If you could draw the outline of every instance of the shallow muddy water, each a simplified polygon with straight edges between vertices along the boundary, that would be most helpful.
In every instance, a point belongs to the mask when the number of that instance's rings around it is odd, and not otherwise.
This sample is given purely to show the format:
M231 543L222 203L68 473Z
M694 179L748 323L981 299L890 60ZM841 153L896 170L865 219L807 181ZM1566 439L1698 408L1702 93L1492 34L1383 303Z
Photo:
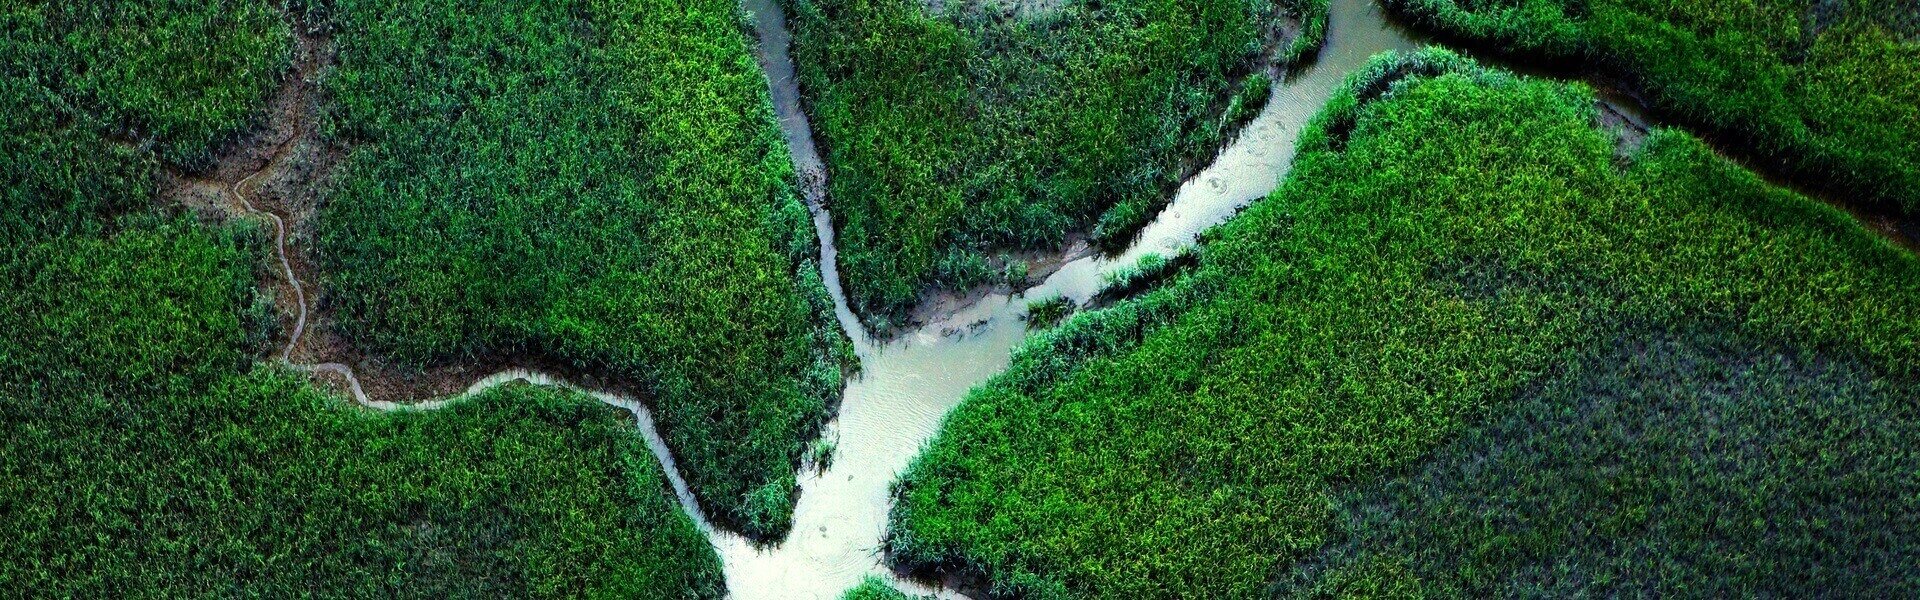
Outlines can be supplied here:
M1346 77L1378 52L1414 47L1415 42L1388 25L1376 6L1365 0L1333 0L1328 42L1316 64L1302 69L1274 89L1267 107L1210 166L1183 186L1170 206L1144 230L1133 248L1116 258L1091 257L1073 261L1022 296L993 295L883 345L873 343L847 308L834 264L830 219L820 207L820 187L811 184L807 193L821 238L824 271L840 321L855 341L864 371L847 389L837 418L825 436L838 444L831 468L820 474L803 473L793 532L782 544L760 549L729 533L713 532L734 599L832 600L871 574L892 578L880 561L879 550L890 505L889 486L970 389L1002 370L1027 332L1022 317L1027 299L1063 295L1083 302L1099 290L1102 273L1135 261L1146 252L1170 252L1191 243L1199 232L1232 216L1240 207L1273 191L1289 164L1299 132ZM744 0L763 42L761 61L768 74L776 109L799 172L818 172L820 162L804 115L786 46L790 37L774 0ZM904 592L931 593L922 585L895 580Z

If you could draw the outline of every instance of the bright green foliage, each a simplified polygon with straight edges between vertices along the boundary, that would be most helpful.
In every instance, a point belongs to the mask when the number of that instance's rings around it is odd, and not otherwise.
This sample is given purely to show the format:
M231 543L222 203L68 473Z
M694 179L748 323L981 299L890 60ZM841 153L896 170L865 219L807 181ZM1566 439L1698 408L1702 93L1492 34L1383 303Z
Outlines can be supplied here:
M1388 0L1388 4L1423 26L1492 44L1506 51L1588 63L1634 84L1654 106L1687 122L1722 132L1796 178L1840 192L1850 199L1920 215L1920 111L1920 4L1910 0Z
M868 577L858 586L850 590L843 596L841 600L918 600L914 597L909 596L895 589L877 577Z
M287 63L290 35L276 8L268 2L246 0L215 2L166 1L48 2L31 0L0 5L0 242L99 230L102 214L118 213L147 202L155 165L149 148L165 161L188 166L205 165L215 147L251 121Z
M326 284L344 335L401 365L421 366L494 357L535 361L630 383L647 395L693 489L721 523L757 537L776 537L788 527L794 469L839 392L848 351L812 262L816 244L806 210L792 192L793 177L736 4L728 0L625 2L585 1L472 5L442 0L339 1L332 8L341 65L329 84L337 104L333 132L355 147L320 219Z
M1646 547L1712 548L1729 569L1718 589L1765 590L1779 580L1764 567L1819 568L1822 528L1843 522L1849 531L1915 520L1913 454L1888 440L1910 439L1915 413L1894 400L1920 376L1920 263L1835 210L1765 184L1680 132L1657 131L1625 166L1618 166L1589 89L1489 72L1442 51L1377 60L1305 133L1291 176L1278 192L1212 233L1193 270L1114 308L1084 314L1028 343L1008 371L975 391L903 477L887 549L905 566L929 566L984 579L1000 597L1241 598L1265 596L1276 567L1306 560L1339 537L1349 512L1367 509L1360 485L1404 472L1477 425L1527 413L1528 398L1572 398L1591 388L1666 398L1671 411L1619 406L1617 416L1553 413L1570 427L1643 427L1650 435L1620 480L1606 463L1553 464L1613 455L1603 434L1543 432L1504 464L1543 466L1533 487L1498 492L1428 476L1411 492L1378 495L1432 512L1499 504L1474 497L1428 499L1428 493L1511 494L1524 512L1572 520L1573 533L1500 521L1485 530L1444 517L1348 534L1369 549L1303 587L1385 595L1417 590L1430 575L1438 589L1490 589L1530 577L1533 564L1600 565L1641 578L1581 582L1592 590L1679 589L1699 576L1654 554L1610 558L1586 531L1615 526ZM1712 348L1713 339L1749 340L1738 355L1707 354L1700 372L1675 380L1612 361L1667 361L1602 351L1644 330L1675 332L1690 348ZM1893 532L1846 541L1864 590L1899 581L1916 551ZM1774 503L1725 513L1734 519L1765 513L1775 541L1746 520L1664 520L1730 498L1763 499ZM1601 501L1641 503L1649 495L1689 503L1613 524ZM1866 415L1886 421L1831 457L1813 450L1860 427ZM1639 491L1546 490L1555 480L1640 485ZM1695 447L1739 469L1683 466ZM1730 393L1751 409L1730 422L1715 422ZM1400 533L1431 531L1463 541L1447 548ZM1754 455L1744 445L1777 443L1782 455ZM1799 467L1819 474L1795 484Z
M180 394L204 388L227 373L244 369L252 363L243 314L256 294L254 268L268 242L234 229L211 232L186 222L141 218L112 238L76 236L15 248L16 258L0 263L0 336L8 342L0 351L0 397L47 399L82 397L150 397Z
M721 597L720 564L701 534L675 504L658 465L625 415L575 394L523 385L497 389L437 413L365 414L304 384L304 376L247 367L246 334L240 318L253 292L255 256L237 245L262 243L177 222L135 223L108 239L59 239L21 252L0 267L0 462L0 582L15 592L46 597L528 597L598 593L666 599Z
M854 309L878 329L898 322L928 286L963 287L984 282L985 253L1011 248L1054 248L1070 233L1097 225L1096 238L1123 243L1165 203L1187 167L1210 155L1229 126L1226 107L1279 16L1275 2L1243 0L1122 0L1066 3L1050 12L1014 18L977 11L961 0L947 2L947 14L929 14L923 0L789 0L796 57L814 126L823 143L842 269ZM1236 112L1243 119L1258 110Z

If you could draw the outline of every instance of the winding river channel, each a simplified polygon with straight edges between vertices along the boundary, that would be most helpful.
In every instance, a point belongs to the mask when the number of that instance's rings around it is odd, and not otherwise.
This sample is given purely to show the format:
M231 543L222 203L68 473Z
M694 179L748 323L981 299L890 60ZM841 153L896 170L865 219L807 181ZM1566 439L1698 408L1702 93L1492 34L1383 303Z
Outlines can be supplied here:
M759 59L769 78L771 96L797 171L801 172L821 243L821 265L840 323L856 346L863 373L846 388L839 414L824 435L838 444L830 470L802 472L793 532L780 544L762 547L711 524L685 484L645 405L633 398L586 389L544 373L511 369L474 382L463 395L407 405L368 398L348 366L337 364L294 364L289 356L306 324L306 297L285 253L286 224L276 215L255 209L243 193L244 180L230 191L249 211L267 215L276 227L276 249L301 306L283 362L297 369L343 375L349 392L362 406L381 411L433 410L483 390L517 380L573 388L634 414L648 445L660 461L684 509L704 531L723 560L728 589L735 599L832 600L870 575L883 577L906 592L958 599L958 594L895 578L880 562L879 550L890 505L889 485L970 389L1006 367L1012 350L1027 336L1023 317L1026 299L1061 295L1085 304L1102 286L1102 273L1133 263L1148 252L1168 254L1192 243L1196 236L1274 189L1288 169L1299 133L1347 77L1378 52L1415 47L1418 42L1387 22L1376 4L1368 0L1332 0L1327 42L1315 63L1297 69L1273 87L1267 106L1211 164L1180 187L1176 197L1120 256L1082 258L1068 263L1022 296L990 295L882 345L868 336L847 306L838 277L831 219L823 207L824 171L804 111L789 52L790 35L776 0L743 0L760 40Z
M1134 246L1117 257L1087 257L1069 263L1023 296L992 295L880 346L867 336L847 307L834 264L833 231L815 184L808 191L822 245L822 266L841 323L857 346L863 374L847 387L839 414L826 436L837 441L837 457L823 474L803 473L793 533L779 546L757 548L730 534L715 536L732 596L741 600L832 600L871 574L893 579L878 555L890 504L889 485L969 390L1006 367L1014 347L1025 337L1025 300L1059 294L1084 303L1102 286L1102 274L1151 252L1166 253L1190 244L1201 231L1230 217L1244 205L1273 191L1288 168L1299 132L1347 76L1377 52L1414 47L1415 42L1387 23L1375 4L1366 0L1333 0L1328 41L1316 64L1300 69L1274 87L1266 107L1210 166L1184 184L1171 204L1141 234ZM821 165L801 103L788 48L790 37L776 0L744 0L761 40L761 62L769 77L772 97L798 171L819 174ZM912 582L892 581L905 592L935 593Z

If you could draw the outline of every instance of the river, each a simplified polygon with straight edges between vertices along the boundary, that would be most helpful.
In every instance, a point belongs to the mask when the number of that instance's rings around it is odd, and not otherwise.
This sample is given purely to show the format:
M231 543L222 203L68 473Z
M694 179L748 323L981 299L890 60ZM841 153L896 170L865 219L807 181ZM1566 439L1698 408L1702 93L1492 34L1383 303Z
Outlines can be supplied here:
M907 592L934 593L919 584L893 579L878 555L890 505L889 485L970 390L1007 366L1012 349L1027 336L1022 317L1027 299L1061 295L1084 302L1100 289L1103 273L1135 261L1147 252L1168 253L1190 244L1201 231L1225 220L1248 203L1272 192L1288 169L1300 131L1351 73L1380 51L1413 48L1417 42L1387 23L1376 4L1363 0L1333 0L1327 42L1315 64L1302 68L1274 86L1267 106L1209 166L1182 186L1173 202L1142 232L1132 247L1115 258L1091 257L1073 261L1022 296L993 295L882 345L867 336L847 306L835 267L831 219L820 207L821 186L807 186L822 244L822 267L840 321L856 345L863 373L847 387L838 417L825 435L838 443L832 467L821 474L803 473L792 535L776 546L757 548L735 535L714 531L732 597L744 600L833 600L869 575L882 575ZM744 0L762 42L760 58L797 171L819 174L821 163L803 110L788 47L791 38L775 0Z

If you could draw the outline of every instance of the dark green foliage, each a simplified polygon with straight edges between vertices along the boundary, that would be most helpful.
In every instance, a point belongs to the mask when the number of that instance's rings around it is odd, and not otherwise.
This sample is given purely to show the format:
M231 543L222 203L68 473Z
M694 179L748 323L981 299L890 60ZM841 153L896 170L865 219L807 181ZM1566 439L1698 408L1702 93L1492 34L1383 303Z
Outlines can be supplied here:
M1911 597L1920 592L1920 576L1910 567L1920 552L1920 533L1911 517L1920 513L1920 458L1911 443L1920 433L1912 382L1890 382L1857 363L1728 339L1711 333L1629 332L1599 347L1541 390L1525 393L1505 415L1450 442L1409 475L1342 494L1337 541L1282 581L1281 597L1367 597L1366 590L1401 589L1428 597L1795 597L1810 592L1849 598Z
M1764 0L1389 0L1385 3L1423 26L1484 43L1508 52L1588 64L1633 83L1658 110L1723 134L1750 148L1768 166L1841 194L1844 199L1920 215L1920 127L1920 70L1920 6L1909 0L1798 1Z
M673 502L659 467L626 416L578 394L520 386L494 390L437 413L382 415L364 413L303 383L305 376L253 366L271 319L256 286L266 276L268 239L261 229L241 224L212 229L151 209L154 175L162 160L194 166L259 111L266 91L285 69L287 33L275 6L252 2L27 2L0 7L0 236L0 541L0 583L10 596L112 598L239 597L519 597L604 595L682 600L723 596L721 568L707 541Z
M0 484L0 581L19 594L54 597L527 597L598 593L667 599L721 597L719 562L700 533L674 503L658 465L627 417L590 399L549 389L509 385L435 413L367 414L314 390L293 374L247 367L246 333L238 316L251 301L255 252L264 242L173 221L131 223L113 238L52 240L0 265Z
M877 577L868 577L862 584L850 590L843 596L841 600L919 600L915 597L909 596L895 589Z
M842 365L850 356L816 272L813 229L791 186L793 177L735 2L587 2L473 5L448 1L369 2L341 0L331 7L341 64L329 84L337 105L332 131L355 147L320 219L327 285L344 333L355 342L403 365L423 366L493 357L535 360L630 383L647 395L695 493L720 522L756 537L778 537L788 525L794 470L842 386Z
M1250 115L1265 98L1265 78L1245 78L1279 9L1273 2L1242 0L1124 0L1071 3L1017 18L985 13L962 1L948 2L948 15L928 14L923 0L789 0L799 71L827 162L841 264L854 310L881 329L902 319L929 285L949 288L980 284L965 267L1004 249L1052 249L1071 232L1090 229L1106 242L1124 243L1170 196L1187 166L1210 155L1231 123L1223 118L1237 89L1261 89L1241 93L1239 115ZM1323 4L1299 9L1303 17L1324 16Z
M29 239L98 231L106 222L101 217L144 205L151 196L156 158L187 166L205 165L215 147L251 121L287 63L290 36L273 5L262 1L170 2L14 2L0 8L0 242L11 252Z
M97 143L93 136L104 135L154 151L165 161L194 167L209 164L213 150L253 120L268 94L289 63L291 35L276 4L258 0L194 1L190 0L62 2L27 0L0 9L4 39L0 43L0 78L7 80L7 98L12 139L29 127L48 134L70 126L82 129L73 143ZM20 123L17 119L29 116L52 120ZM11 104L21 99L38 106L27 108ZM28 143L58 143L26 136ZM71 187L59 191L80 192L85 188Z
M1489 72L1446 52L1378 59L1305 133L1291 176L1281 189L1213 232L1194 269L1113 308L1086 313L1026 344L1008 371L974 392L903 476L887 546L895 562L980 578L1001 598L1246 598L1266 595L1278 565L1309 559L1343 530L1338 504L1366 484L1402 472L1479 425L1526 412L1519 398L1565 376L1577 390L1604 386L1618 323L1640 323L1686 334L1681 340L1708 349L1717 338L1798 350L1751 373L1755 412L1803 410L1813 397L1851 403L1779 434L1804 437L1790 448L1815 448L1867 413L1891 420L1883 431L1909 431L1913 410L1852 392L1898 393L1920 370L1920 261L1869 234L1839 211L1767 185L1679 132L1657 131L1625 167L1617 166L1611 135L1594 128L1597 113L1589 89ZM1871 475L1898 472L1910 457L1896 447L1871 441L1830 459L1796 454L1781 459L1820 469L1856 499L1910 496L1911 480ZM1815 502L1820 479L1810 488L1774 488L1813 512L1773 515L1779 531L1812 532L1833 518L1856 524L1920 519L1911 503ZM1326 572L1349 591L1387 594L1414 590L1420 573L1448 568L1390 554L1368 554ZM1653 416L1673 439L1712 432L1710 419L1683 411L1726 406L1710 376L1702 375L1674 411ZM1732 473L1716 483L1659 480L1719 474L1676 467L1649 475L1658 489L1722 489L1754 481ZM1819 545L1741 546L1740 565L1802 560ZM1863 581L1898 581L1902 546L1858 549L1887 559L1858 564ZM1459 577L1505 578L1504 562L1458 557ZM1672 539L1751 540L1749 524L1714 522L1726 530ZM1647 463L1684 460L1685 445L1644 448ZM1764 589L1751 570L1732 573L1722 589ZM1586 516L1546 495L1524 497L1575 520ZM1726 424L1742 433L1778 415ZM1600 595L1640 583L1593 582ZM1770 474L1773 465L1752 462L1741 473ZM1711 503L1721 496L1700 492L1676 498Z
M1029 329L1040 329L1049 328L1059 324L1077 308L1074 301L1063 296L1054 296L1032 301L1027 304L1027 311L1024 319Z

